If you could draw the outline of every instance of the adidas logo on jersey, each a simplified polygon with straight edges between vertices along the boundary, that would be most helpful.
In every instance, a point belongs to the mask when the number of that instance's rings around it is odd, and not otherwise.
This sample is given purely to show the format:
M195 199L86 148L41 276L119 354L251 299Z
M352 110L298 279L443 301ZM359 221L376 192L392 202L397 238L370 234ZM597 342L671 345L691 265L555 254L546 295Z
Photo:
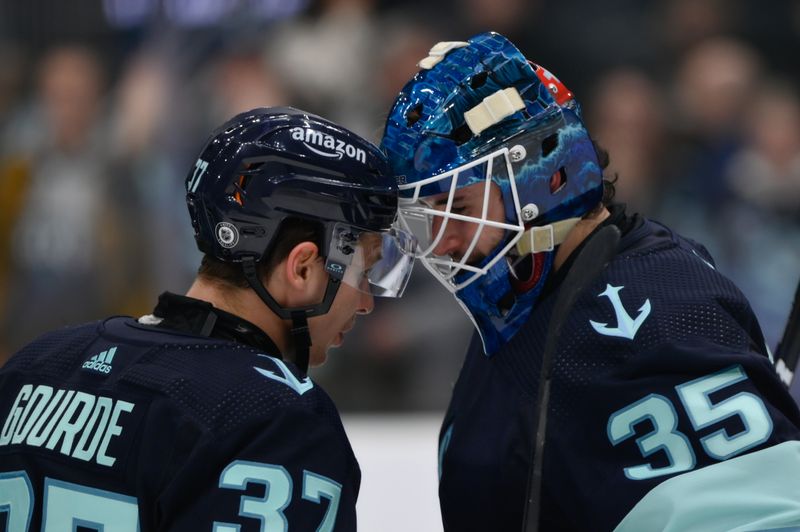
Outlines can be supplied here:
M112 370L111 364L116 353L117 347L113 347L109 349L91 357L91 358L84 362L82 366L83 369L88 369L107 374Z
M366 153L364 149L358 148L351 144L332 136L313 129L307 128L294 127L290 131L293 140L301 141L310 150L316 154L331 158L340 159L344 156L361 162L366 164ZM314 148L312 145L322 148L322 150Z

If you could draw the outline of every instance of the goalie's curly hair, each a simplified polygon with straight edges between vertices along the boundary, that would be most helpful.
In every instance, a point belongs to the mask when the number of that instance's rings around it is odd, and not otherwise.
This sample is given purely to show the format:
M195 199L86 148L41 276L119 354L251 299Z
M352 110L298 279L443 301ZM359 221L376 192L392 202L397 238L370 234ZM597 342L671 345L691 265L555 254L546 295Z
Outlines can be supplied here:
M603 195L600 203L596 208L591 210L587 215L592 215L602 208L606 207L612 203L616 194L616 183L619 175L607 176L604 171L603 180ZM597 155L599 164L602 170L605 171L609 164L610 160L609 152L594 140L592 142Z

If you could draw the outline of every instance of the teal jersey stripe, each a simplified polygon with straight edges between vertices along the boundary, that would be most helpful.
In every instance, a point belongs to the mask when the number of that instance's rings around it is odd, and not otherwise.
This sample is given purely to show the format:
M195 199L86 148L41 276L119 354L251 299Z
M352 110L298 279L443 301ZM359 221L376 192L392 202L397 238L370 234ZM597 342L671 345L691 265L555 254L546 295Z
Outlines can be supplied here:
M636 504L616 528L615 532L669 531L696 532L730 531L791 530L800 528L800 441L790 441L759 451L741 456L674 477L658 485Z

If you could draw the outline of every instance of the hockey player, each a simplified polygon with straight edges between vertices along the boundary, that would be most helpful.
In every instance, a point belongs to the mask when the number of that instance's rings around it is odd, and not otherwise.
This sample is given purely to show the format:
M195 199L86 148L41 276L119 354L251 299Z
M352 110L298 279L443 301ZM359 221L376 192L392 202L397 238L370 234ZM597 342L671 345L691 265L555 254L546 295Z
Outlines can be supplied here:
M421 69L402 90L389 113L382 144L400 181L400 222L418 234L420 258L428 270L454 294L477 328L456 384L440 433L440 503L446 531L522 531L527 494L541 492L531 506L541 516L527 530L693 530L749 530L800 526L800 428L800 414L775 373L756 319L741 292L717 271L706 249L660 224L611 203L613 185L602 178L608 155L597 149L583 125L577 100L553 74L528 60L504 37L488 32L465 42L439 42L420 63ZM548 391L542 385L542 358L555 301L571 288L564 281L584 246L607 226L616 226L622 235L606 268L589 280L557 335ZM534 433L545 426L541 482L532 473ZM540 417L539 390L549 393L549 406Z
M164 293L152 314L138 319L119 317L46 334L14 355L0 373L0 519L9 531L86 529L114 531L355 530L360 471L332 401L306 374L306 366L323 363L328 348L339 345L357 317L373 310L373 295L400 296L410 272L412 239L391 227L396 215L397 189L382 153L367 141L325 119L291 108L266 108L240 114L214 132L186 178L187 202L198 246L205 254L197 279L186 296Z

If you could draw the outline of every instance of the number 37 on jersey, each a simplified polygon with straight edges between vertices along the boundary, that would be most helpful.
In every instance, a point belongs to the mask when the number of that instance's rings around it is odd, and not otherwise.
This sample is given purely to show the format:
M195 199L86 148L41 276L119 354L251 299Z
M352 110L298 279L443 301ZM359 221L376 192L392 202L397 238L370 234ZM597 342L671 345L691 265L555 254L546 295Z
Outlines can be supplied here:
M46 478L43 486L42 532L53 532L80 527L107 532L139 532L140 524L136 498L87 486ZM264 497L240 496L239 517L260 521L260 530L266 532L281 532L289 530L289 523L283 512L292 501L292 478L284 467L277 465L238 460L230 463L219 476L219 489L244 490L251 483L260 484L266 487ZM7 532L28 532L32 520L35 496L30 479L25 471L0 472L0 525L4 523ZM302 499L317 504L328 503L317 530L321 532L333 531L342 489L340 484L328 478L309 471L303 471L302 486ZM208 526L212 532L233 532L242 529L239 523L214 522Z

